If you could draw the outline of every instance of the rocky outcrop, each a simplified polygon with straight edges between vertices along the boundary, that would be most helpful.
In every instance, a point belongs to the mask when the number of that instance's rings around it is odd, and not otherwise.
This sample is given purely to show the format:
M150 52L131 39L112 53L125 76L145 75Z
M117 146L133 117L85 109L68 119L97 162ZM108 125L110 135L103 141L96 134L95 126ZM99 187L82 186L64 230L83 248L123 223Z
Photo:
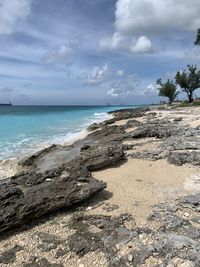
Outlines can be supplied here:
M200 165L200 151L193 151L189 150L191 151L170 151L168 157L168 161L171 165L172 164L180 166L186 163L189 163L193 165Z
M115 121L127 119L131 119L141 117L145 115L147 111L151 110L148 108L150 107L142 107L144 108L139 108L131 109L133 108L127 109L117 110L109 112L109 114L112 114L114 116L115 120Z
M79 156L71 157L71 161L61 161L59 167L57 163L53 169L45 168L44 172L41 167L41 163L47 165L48 155L52 161L52 148L54 153L58 155L59 147L53 147L47 151L41 152L23 161L24 166L32 166L32 168L25 172L12 177L7 181L1 184L0 191L0 204L1 208L0 213L0 233L13 227L35 219L50 212L79 203L105 188L106 184L92 177L90 171L97 170L117 163L124 159L123 147L114 143L107 144L107 142L101 145L94 142L89 144L85 143L80 149ZM77 145L71 149L77 149ZM60 148L63 152L64 147ZM67 151L70 148L66 147ZM106 134L107 130L103 133Z
M94 146L89 146L86 150L84 145L83 149L82 147L80 160L82 165L86 166L88 170L93 171L114 165L118 162L123 161L124 157L123 147L119 145L101 146L98 146L92 145Z
M178 200L173 203L164 203L156 205L153 209L148 219L148 226L137 226L131 214L123 214L118 217L114 217L101 215L84 216L76 217L71 224L71 228L75 229L75 233L71 235L68 243L70 250L78 255L83 256L94 251L100 250L104 252L107 257L110 266L180 266L195 267L200 266L200 235L199 231L200 219L198 215L200 204L200 198L198 194L195 196L188 196ZM150 227L151 223L159 225L160 226L155 228ZM184 208L184 212L177 212L182 207ZM187 214L192 209L194 214ZM94 227L99 231L93 232Z
M106 187L106 184L93 178L88 170L80 165L76 165L75 167L68 165L70 166L60 168L44 173L36 174L38 173L30 173L13 177L8 183L1 184L0 193L0 233L1 233L9 229L35 219L43 215L56 210L73 205L82 201Z

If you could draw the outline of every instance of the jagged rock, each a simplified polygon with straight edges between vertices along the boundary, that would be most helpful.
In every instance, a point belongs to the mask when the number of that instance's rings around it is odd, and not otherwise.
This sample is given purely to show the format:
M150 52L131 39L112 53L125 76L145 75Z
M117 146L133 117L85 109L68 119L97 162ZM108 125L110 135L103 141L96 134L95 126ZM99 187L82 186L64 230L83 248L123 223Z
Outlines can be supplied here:
M80 156L74 159L69 162L54 169L43 172L38 172L34 171L14 176L7 182L1 185L0 192L0 203L1 207L0 214L0 233L13 227L24 223L24 222L32 220L45 214L59 209L64 207L68 207L72 205L80 202L88 198L93 194L105 188L106 184L93 178L91 175L90 171L96 170L113 165L124 159L123 146L116 144L88 145L87 144L81 148ZM37 158L34 158L34 162L37 162Z
M118 162L123 160L124 158L123 146L115 145L112 145L108 146L91 146L90 149L85 150L81 151L81 159L80 159L82 164L87 167L88 170L93 171L99 169L116 164Z
M178 137L174 136L170 138L169 137L166 143L166 146L170 146L171 148L171 150L200 150L200 143L198 139L199 138L191 137L181 136L177 138Z
M64 265L62 264L57 264L51 263L45 258L41 258L33 257L30 261L30 262L24 264L23 267L64 267Z
M169 137L173 135L176 130L172 128L167 127L163 127L163 125L151 124L145 124L144 126L140 127L137 129L132 133L130 133L130 137L133 138L137 138L154 137L159 138L161 139Z
M178 117L173 119L174 122L178 122L182 121L183 118L182 117Z
M94 132L88 135L88 138L99 142L103 141L104 143L109 142L109 143L112 142L119 141L123 140L126 136L126 134L125 130L123 126L119 126L115 125L109 126L105 125L107 126L103 126L101 129Z
M94 131L100 128L101 126L101 124L99 123L94 123L90 125L87 129L89 131Z
M16 257L16 253L20 251L21 250L23 250L23 247L18 245L15 245L14 247L6 251L1 254L0 255L0 265L3 264L9 264L14 262Z
M115 117L115 121L120 120L132 118L136 118L141 117L148 111L149 111L149 107L143 107L145 108L141 108L129 109L117 110L109 112L107 113L114 115Z
M180 205L183 207L191 209L198 212L200 211L200 195L198 192L198 194L186 196L180 200Z
M33 238L38 239L38 237L41 241L41 243L38 247L38 250L39 248L42 252L46 252L49 251L58 247L58 245L63 244L61 243L65 242L60 239L55 235L43 232L36 232L35 234L34 232Z
M143 123L138 121L134 119L133 120L129 120L124 126L125 128L129 128L141 126Z
M80 232L78 232L71 236L70 236L68 244L69 248L69 250L74 252L79 255L83 255L88 253L89 252L97 250L101 245L99 242L95 242L100 240L95 240L95 235L89 234L89 232L87 236Z
M70 206L80 202L88 198L93 194L105 188L106 184L93 178L88 170L78 164L74 166L66 166L49 172L37 174L33 172L19 176L14 177L8 182L1 185L0 192L0 204L1 208L0 213L0 233L13 227L35 219L43 215L61 208Z
M170 151L168 157L168 161L171 165L172 164L180 166L186 163L190 163L194 165L199 165L200 163L200 152L199 150L191 151L183 151L179 150L181 151Z
M85 144L81 147L81 151L87 150L91 147L90 146L89 144Z

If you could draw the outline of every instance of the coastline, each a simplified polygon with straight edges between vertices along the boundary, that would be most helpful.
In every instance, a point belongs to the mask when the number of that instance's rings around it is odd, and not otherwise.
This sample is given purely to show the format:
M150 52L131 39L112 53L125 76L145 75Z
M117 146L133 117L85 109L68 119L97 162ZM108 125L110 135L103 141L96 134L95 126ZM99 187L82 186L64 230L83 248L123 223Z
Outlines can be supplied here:
M13 158L18 158L26 155L30 155L53 144L63 144L66 142L73 142L78 139L83 137L86 135L85 131L90 124L94 122L100 122L109 118L107 113L100 109L85 108L82 114L80 113L81 107L72 109L66 107L66 109L60 110L59 107L55 108L41 107L38 110L37 107L19 107L17 106L8 111L4 110L0 110L0 120L2 124L3 130L0 135L0 159L3 160Z
M78 174L77 186L81 186L80 195L76 195L76 201L83 191L88 193L80 200L90 199L72 211L58 214L41 225L37 223L23 232L15 233L0 242L0 260L5 252L13 248L13 243L22 247L15 250L14 260L8 264L2 261L2 266L26 266L25 261L35 265L34 255L40 264L60 264L60 266L93 266L123 266L133 266L158 266L165 263L168 256L168 264L172 266L197 266L199 262L197 246L199 242L197 222L191 225L191 221L198 217L200 202L199 189L200 170L198 166L200 162L198 151L200 145L198 137L200 122L199 108L160 110L156 107L111 112L115 117L87 128L90 134L72 144L64 146L52 146L20 161L22 170L11 180L21 188L22 184L32 193L31 188L38 187L38 183L48 189L47 182L52 183L55 177L59 177L59 183L63 183L63 165L69 165L64 177L72 177L76 181ZM193 245L192 251L193 261L190 259L191 251L182 252L182 246L187 247L191 246L191 241ZM80 179L80 169L85 165L87 170L82 170ZM79 166L73 170L73 177L70 171L74 166ZM24 184L26 179L30 180L30 185ZM60 194L64 197L63 193L57 190L56 194ZM62 209L64 205L56 200ZM177 243L183 242L181 248ZM187 197L193 192L193 197ZM37 185L33 184L37 178ZM32 177L35 172L37 176ZM70 158L66 162L66 157ZM97 196L97 191L101 191Z
M107 120L112 118L112 115L107 114L103 112L103 113L100 114L106 114L106 115L103 119L99 118L94 118L89 122L85 125L83 129L79 131L71 133L67 133L67 137L63 138L62 142L57 142L54 140L55 142L50 144L38 144L34 147L38 147L28 152L22 152L17 155L14 156L16 157L12 157L4 159L0 159L0 180L8 178L10 176L14 176L18 172L20 171L20 167L18 165L18 161L22 160L21 159L30 157L35 154L48 150L50 148L55 145L66 146L70 146L74 143L78 141L80 141L87 137L89 133L88 128L91 124L96 123L101 123Z

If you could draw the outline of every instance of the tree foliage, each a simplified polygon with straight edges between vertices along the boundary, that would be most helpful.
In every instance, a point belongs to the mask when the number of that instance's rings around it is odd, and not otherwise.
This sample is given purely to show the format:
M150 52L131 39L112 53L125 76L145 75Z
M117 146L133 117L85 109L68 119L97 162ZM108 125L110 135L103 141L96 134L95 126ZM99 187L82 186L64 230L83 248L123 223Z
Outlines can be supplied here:
M172 103L176 98L179 93L177 90L177 86L174 81L169 79L165 82L162 82L162 79L158 79L157 81L157 85L159 85L159 89L158 87L159 92L159 96L163 96L168 98L169 99L169 103Z
M188 70L178 71L175 77L175 78L177 85L179 85L186 94L187 94L189 102L192 103L193 101L193 93L196 89L200 88L200 69L199 71L196 65L188 65Z
M197 28L197 33L195 42L193 43L196 45L200 45L200 27L198 30Z

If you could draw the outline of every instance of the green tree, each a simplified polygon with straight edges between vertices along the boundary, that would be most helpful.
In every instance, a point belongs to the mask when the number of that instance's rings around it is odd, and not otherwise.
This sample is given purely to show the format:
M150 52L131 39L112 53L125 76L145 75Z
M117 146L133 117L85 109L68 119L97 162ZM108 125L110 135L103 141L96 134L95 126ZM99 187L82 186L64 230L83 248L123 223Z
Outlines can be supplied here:
M198 29L197 30L196 39L194 43L196 45L200 45L200 28Z
M169 79L165 82L162 82L162 79L158 79L157 81L157 85L159 85L159 89L158 87L159 92L159 96L163 96L168 98L169 99L169 103L172 103L176 98L179 93L177 90L177 86L175 82L174 81Z
M188 70L178 71L175 77L175 78L177 85L179 85L182 90L187 94L189 102L192 103L193 101L193 93L196 89L200 88L200 69L199 71L196 65L188 65Z

